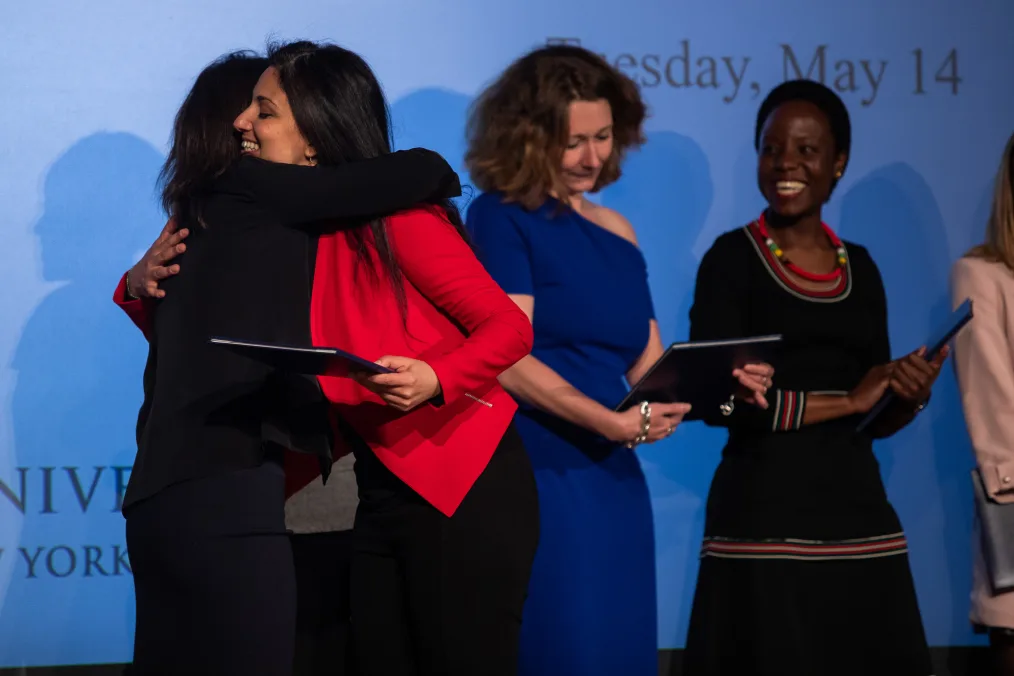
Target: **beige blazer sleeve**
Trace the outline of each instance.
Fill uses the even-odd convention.
[[[1014,310],[1014,278],[1004,265],[979,259],[963,258],[956,263],[952,272],[952,303],[955,308],[968,297],[972,299],[974,317],[955,340],[954,360],[967,427],[987,491],[997,502],[1014,502],[1014,364],[1012,358],[1011,325],[1009,311]]]

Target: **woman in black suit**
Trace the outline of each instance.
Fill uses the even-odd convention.
[[[357,496],[350,455],[336,462],[326,485],[318,477],[304,487],[298,477],[287,476],[285,524],[290,533],[296,580],[296,637],[293,676],[339,676],[353,671],[350,635],[349,574],[351,559],[351,530]],[[209,99],[199,108],[212,116],[206,126],[210,133],[196,135],[183,124],[197,115],[192,111],[180,116],[176,135],[181,141],[170,156],[162,175],[167,178],[175,175],[178,166],[183,174],[191,174],[194,163],[213,163],[239,157],[239,147],[232,133],[232,99],[248,104],[250,94],[269,61],[251,52],[228,53],[204,73],[201,86],[194,85],[195,100],[219,94],[221,100]],[[148,337],[155,300],[164,296],[160,281],[180,272],[179,255],[185,252],[188,229],[176,227],[175,219],[171,219],[147,252],[121,279],[113,300]],[[318,465],[312,457],[288,454],[285,460]]]
[[[321,201],[333,206],[328,218],[354,219],[392,212],[430,198],[456,195],[460,190],[454,173],[440,157],[424,151],[408,151],[360,163],[327,168],[272,164],[251,158],[236,161],[238,142],[231,130],[232,119],[249,103],[250,92],[231,75],[252,65],[230,56],[203,71],[178,113],[163,194],[164,204],[182,228],[189,230],[185,269],[163,283],[166,293],[153,311],[144,381],[145,398],[137,421],[138,453],[124,499],[128,546],[134,574],[137,610],[133,672],[141,674],[199,673],[264,675],[291,674],[295,633],[295,582],[291,550],[284,520],[284,474],[279,457],[286,448],[318,455],[329,468],[331,434],[326,405],[315,379],[281,372],[214,348],[206,339],[218,335],[277,343],[309,344],[309,302],[316,238],[311,230],[277,227],[302,223],[317,217]],[[253,201],[261,185],[281,185],[297,206]],[[307,171],[327,172],[328,188],[307,181]],[[299,208],[299,203],[317,203],[314,214]]]

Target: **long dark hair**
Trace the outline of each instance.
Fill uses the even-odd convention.
[[[355,53],[335,45],[300,41],[269,47],[269,63],[277,70],[281,86],[285,92],[298,128],[307,142],[316,152],[315,158],[320,165],[334,165],[373,158],[391,152],[391,131],[389,111],[380,83],[365,61]],[[357,255],[357,265],[363,265],[374,282],[378,280],[384,271],[392,285],[403,319],[406,311],[403,276],[387,236],[385,221],[381,219],[346,231],[346,236]],[[446,212],[446,219],[467,242],[468,238],[457,208],[451,200],[443,200],[438,204]],[[375,269],[371,249],[375,251],[383,270]]]
[[[250,103],[252,90],[268,64],[268,60],[251,51],[236,51],[221,56],[206,67],[196,79],[175,118],[170,151],[159,175],[163,210],[180,221],[201,222],[200,206],[210,186],[240,155],[240,147],[232,122]]]

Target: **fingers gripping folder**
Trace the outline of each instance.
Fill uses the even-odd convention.
[[[769,335],[750,338],[673,343],[636,384],[615,410],[621,412],[644,401],[666,403],[689,403],[692,408],[683,420],[699,420],[726,406],[739,383],[732,375],[733,371],[751,363],[768,363],[782,341],[782,335]]]

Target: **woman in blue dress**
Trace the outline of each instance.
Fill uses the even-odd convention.
[[[689,408],[685,404],[646,403],[619,414],[613,411],[628,390],[663,352],[648,285],[646,266],[631,225],[617,212],[595,205],[584,196],[617,180],[625,151],[642,144],[645,109],[636,84],[594,54],[574,46],[555,46],[538,49],[515,62],[481,95],[470,114],[466,163],[474,183],[485,192],[470,205],[466,219],[479,256],[493,277],[533,320],[535,341],[532,353],[500,378],[520,404],[516,422],[534,466],[539,493],[541,533],[522,622],[520,675],[653,676],[657,673],[656,586],[652,511],[646,482],[633,447],[668,437]],[[772,374],[768,367],[755,364],[736,374],[758,404],[766,406],[763,396]]]

